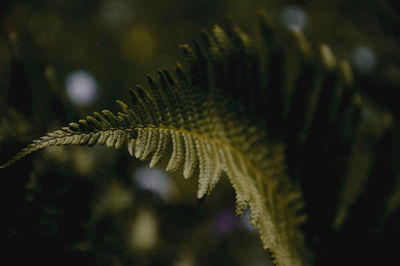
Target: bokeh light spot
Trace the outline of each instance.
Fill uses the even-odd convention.
[[[292,28],[296,28],[302,30],[304,29],[307,23],[307,16],[305,12],[302,8],[294,6],[287,6],[281,11],[280,18],[281,22],[284,27],[289,29]]]
[[[354,51],[352,55],[352,63],[355,69],[360,72],[365,73],[371,72],[374,68],[376,64],[376,56],[373,50],[368,47],[362,46],[358,46]]]
[[[107,0],[102,2],[100,11],[100,15],[103,22],[107,25],[112,27],[113,29],[127,24],[133,20],[134,15],[132,10],[129,5],[128,1],[122,0]]]
[[[158,169],[148,167],[144,166],[137,169],[134,173],[134,180],[138,187],[143,189],[148,190],[159,196],[162,200],[169,200],[172,196],[173,189],[173,185],[171,177],[165,172]]]
[[[125,58],[129,60],[138,64],[143,64],[151,60],[154,55],[156,47],[155,46],[155,41],[153,36],[149,32],[138,29],[134,29],[129,31],[123,39],[121,46],[122,53]]]
[[[158,239],[158,224],[156,218],[152,212],[146,209],[141,209],[136,216],[131,225],[129,236],[127,239],[128,241],[128,245],[132,250],[146,251],[152,248],[156,243]]]
[[[240,218],[238,225],[240,229],[241,228],[247,231],[255,231],[257,230],[256,227],[253,226],[250,221],[250,209],[247,209]]]
[[[130,207],[134,199],[133,193],[122,184],[116,181],[111,183],[101,195],[96,202],[94,206],[94,214],[100,216],[111,212],[116,213],[122,210],[126,209]]]
[[[67,94],[71,101],[73,103],[79,106],[88,106],[97,98],[98,94],[98,86],[96,81],[88,72],[81,70],[73,72],[67,76],[66,81],[66,90]]]
[[[217,234],[221,234],[223,235],[229,233],[234,229],[235,221],[235,215],[232,209],[223,209],[215,215],[213,224],[214,230]]]

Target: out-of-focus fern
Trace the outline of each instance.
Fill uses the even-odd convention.
[[[210,193],[219,180],[222,174],[226,174],[236,193],[236,214],[241,215],[250,205],[251,221],[259,230],[264,247],[270,250],[274,261],[278,265],[308,265],[312,262],[300,225],[304,221],[302,191],[314,196],[310,184],[322,182],[311,179],[295,180],[298,176],[303,177],[309,173],[315,173],[307,168],[311,162],[303,158],[309,146],[312,153],[317,146],[327,154],[341,155],[344,159],[334,161],[335,167],[329,161],[326,165],[336,171],[347,167],[351,182],[340,193],[335,225],[340,228],[349,207],[360,192],[347,189],[355,183],[362,184],[368,173],[351,174],[358,169],[346,162],[350,158],[357,163],[358,157],[351,154],[350,147],[359,123],[362,106],[368,106],[352,88],[353,78],[349,64],[343,61],[337,61],[326,44],[322,44],[314,51],[300,31],[294,30],[277,38],[266,19],[262,17],[261,27],[266,47],[265,54],[256,51],[252,40],[228,20],[224,27],[214,26],[210,33],[204,29],[202,36],[203,46],[195,42],[181,46],[187,60],[188,72],[178,63],[173,73],[167,70],[159,71],[156,78],[148,76],[149,87],[138,86],[130,90],[134,106],[130,107],[121,101],[116,101],[121,111],[116,114],[105,110],[42,137],[28,146],[0,168],[6,167],[36,150],[50,146],[75,144],[92,146],[98,143],[118,149],[126,145],[130,154],[138,159],[148,161],[151,167],[159,165],[172,172],[182,172],[185,178],[198,177],[198,199]],[[372,138],[379,139],[391,124],[390,114],[374,110],[381,119],[373,125],[377,129]],[[332,149],[329,142],[342,144],[337,150]],[[296,65],[285,59],[289,55],[296,58]],[[294,176],[289,179],[287,165]],[[289,45],[282,45],[286,40],[290,40]],[[318,158],[314,154],[307,159]],[[311,204],[311,212],[315,213]]]

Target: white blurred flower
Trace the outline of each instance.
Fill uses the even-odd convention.
[[[67,76],[65,85],[67,94],[71,101],[73,103],[79,106],[85,106],[89,105],[97,98],[98,94],[98,86],[96,80],[87,72],[82,70],[78,70],[71,73]]]
[[[283,26],[289,29],[292,28],[296,28],[300,30],[304,29],[307,23],[307,16],[305,12],[302,8],[294,6],[287,6],[281,11],[280,18],[281,22]]]
[[[366,73],[371,72],[374,68],[376,64],[376,56],[374,52],[371,48],[364,46],[358,46],[354,51],[352,55],[352,63],[355,69],[359,71],[359,72]]]

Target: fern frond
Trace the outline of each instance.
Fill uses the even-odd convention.
[[[132,106],[116,101],[120,111],[116,114],[105,110],[44,136],[30,144],[0,168],[6,167],[36,150],[50,146],[75,144],[92,146],[98,143],[118,149],[126,145],[130,155],[140,160],[147,161],[151,167],[160,166],[171,172],[182,173],[185,179],[198,176],[197,198],[210,194],[224,173],[236,192],[236,212],[239,216],[249,207],[251,212],[251,223],[258,228],[264,247],[268,249],[276,265],[307,265],[311,263],[303,234],[298,226],[306,220],[302,210],[304,205],[302,193],[296,183],[286,175],[289,170],[302,177],[300,181],[304,193],[311,193],[309,188],[326,181],[316,180],[321,172],[312,171],[315,161],[306,158],[317,159],[320,147],[324,147],[326,156],[332,150],[343,157],[349,156],[349,148],[359,119],[361,108],[361,98],[352,87],[354,77],[347,62],[337,60],[328,46],[323,43],[314,51],[301,31],[292,30],[289,34],[291,52],[296,62],[295,67],[286,59],[288,53],[278,41],[267,20],[260,23],[266,47],[267,60],[263,62],[251,39],[229,20],[222,26],[215,25],[211,31],[202,30],[202,44],[196,42],[180,46],[186,58],[186,69],[179,62],[172,71],[160,70],[155,77],[148,75],[148,86],[140,86],[130,89]],[[324,167],[338,171],[330,176],[341,174],[346,163],[345,159],[327,163],[321,159]],[[331,141],[342,145],[336,150],[323,145]],[[311,146],[315,155],[303,156]],[[342,197],[357,196],[345,190]],[[310,168],[299,168],[297,160]],[[332,130],[332,134],[327,132],[326,127]],[[342,210],[348,210],[347,204]],[[311,172],[310,179],[306,176]]]
[[[132,109],[121,101],[116,101],[121,110],[117,115],[107,110],[97,113],[61,129],[50,133],[34,141],[1,167],[6,167],[36,150],[51,146],[76,144],[92,146],[98,143],[118,149],[126,144],[131,155],[141,160],[147,160],[152,168],[166,161],[166,170],[173,172],[182,169],[184,178],[190,178],[194,173],[199,172],[198,199],[210,193],[217,183],[223,172],[225,172],[236,192],[236,211],[239,216],[250,206],[251,212],[251,222],[258,227],[265,247],[274,251],[277,255],[287,253],[280,259],[283,265],[294,265],[297,259],[291,258],[288,252],[286,247],[281,246],[283,237],[276,233],[284,230],[279,230],[275,213],[279,213],[288,207],[285,199],[276,206],[275,199],[267,207],[265,191],[274,199],[280,184],[289,181],[277,178],[277,172],[267,176],[266,173],[273,171],[274,164],[269,157],[254,155],[253,150],[258,150],[262,156],[271,153],[276,144],[270,143],[263,138],[262,130],[254,126],[248,127],[245,121],[241,121],[243,116],[232,105],[231,100],[221,99],[216,102],[217,94],[213,92],[207,93],[195,88],[179,63],[176,68],[176,77],[166,70],[158,73],[158,79],[149,76],[149,88],[138,87],[131,90],[134,103]],[[278,175],[284,175],[284,169],[280,169]]]
[[[104,110],[101,114],[96,112],[93,116],[89,116],[85,119],[79,120],[79,123],[70,123],[68,127],[63,127],[62,129],[49,133],[34,141],[18,153],[9,161],[5,164],[1,165],[0,168],[4,168],[14,163],[24,157],[37,150],[47,147],[65,145],[85,145],[92,146],[97,143],[101,144],[105,144],[109,147],[113,147],[119,149],[122,145],[129,137],[134,132],[130,129],[123,126],[124,121],[118,118],[108,110]]]

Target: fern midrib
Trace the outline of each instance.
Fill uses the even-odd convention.
[[[226,148],[234,154],[242,159],[245,163],[248,168],[256,177],[265,180],[269,178],[266,176],[259,170],[254,165],[246,156],[243,156],[243,153],[239,150],[231,145],[216,138],[213,138],[206,136],[200,134],[192,131],[181,128],[170,127],[160,125],[162,126],[138,126],[130,128],[118,127],[114,127],[105,129],[97,130],[93,130],[89,132],[85,132],[67,133],[69,135],[57,137],[37,143],[38,144],[43,144],[43,143],[76,135],[111,132],[121,130],[127,133],[135,132],[133,131],[138,130],[155,130],[153,129],[159,130],[163,129],[164,130],[173,131],[184,134],[189,135],[198,139],[204,140],[211,143],[211,142],[222,147]],[[61,144],[54,144],[57,145],[63,145]]]
[[[173,131],[184,134],[189,135],[198,139],[205,140],[205,141],[215,143],[215,144],[228,149],[234,154],[241,157],[246,164],[247,167],[258,177],[262,177],[267,178],[262,172],[258,170],[250,160],[245,157],[241,151],[229,144],[215,138],[211,138],[200,134],[195,132],[180,128],[169,127],[163,126],[137,126],[132,128],[116,127],[112,127],[105,129],[94,130],[87,132],[80,132],[68,133],[64,136],[55,137],[48,139],[39,139],[30,144],[30,148],[34,148],[41,145],[73,136],[80,135],[85,135],[99,133],[114,132],[118,130],[124,131],[126,133],[131,133],[137,130],[159,130],[163,129],[164,130]],[[61,143],[57,143],[55,144],[49,144],[52,146],[64,145]]]

